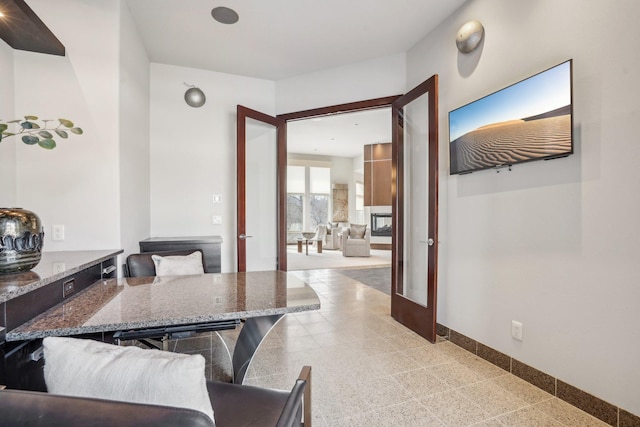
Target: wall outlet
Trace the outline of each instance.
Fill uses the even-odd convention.
[[[52,240],[55,241],[63,241],[65,238],[65,225],[55,224],[53,225],[52,226]]]
[[[63,298],[65,298],[75,292],[75,278],[67,281],[63,283]]]
[[[512,338],[517,339],[515,340],[522,341],[523,339],[523,324],[520,322],[513,320],[512,319],[511,332]]]
[[[222,202],[222,195],[220,194],[213,194],[213,195],[212,199],[214,204],[221,204]]]
[[[214,215],[212,218],[212,223],[215,225],[221,225],[222,223],[222,216],[218,215]]]

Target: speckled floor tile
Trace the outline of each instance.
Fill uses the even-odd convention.
[[[449,391],[429,396],[420,400],[434,415],[446,425],[459,427],[468,426],[490,418],[488,414],[475,404],[456,391],[451,390]]]
[[[508,374],[508,372],[493,364],[475,355],[471,355],[470,357],[457,359],[461,363],[480,375],[485,378],[491,378],[501,376]]]
[[[490,381],[484,381],[457,389],[461,394],[478,406],[492,417],[493,417],[520,409],[528,405],[525,402],[512,395]]]
[[[436,349],[445,355],[455,360],[465,359],[473,356],[473,354],[462,348],[454,344],[449,341],[447,341],[436,344]]]
[[[484,377],[456,361],[433,366],[428,368],[429,372],[454,387],[460,387],[483,381]]]
[[[389,336],[385,336],[386,339],[397,347],[397,349],[402,350],[417,348],[423,347],[427,345],[431,345],[427,340],[420,336],[414,333],[400,333]]]
[[[369,427],[375,426],[378,427],[397,427],[401,426],[422,427],[444,427],[445,425],[417,400],[410,400],[399,404],[389,406],[365,413],[358,421],[365,423],[361,425]]]
[[[459,427],[471,425],[478,427],[606,427],[604,423],[446,340],[431,344],[395,321],[389,314],[390,300],[388,296],[329,270],[312,270],[295,273],[317,288],[322,306],[317,312],[286,315],[263,341],[247,371],[245,384],[287,390],[293,386],[302,366],[312,365],[312,386],[313,426],[318,427],[441,427],[446,426]],[[242,327],[233,330],[220,332],[220,338],[213,334],[203,334],[175,344],[176,351],[198,353],[206,357],[207,378],[231,381],[231,363],[222,342],[226,343],[232,351]]]
[[[421,366],[428,367],[446,363],[450,363],[453,359],[444,353],[438,350],[436,345],[428,344],[422,347],[412,348],[404,351],[405,354],[418,362]]]
[[[495,419],[491,419],[480,422],[472,425],[471,427],[509,427],[498,420],[494,418]]]
[[[578,409],[567,403],[557,398],[554,398],[534,405],[534,407],[546,415],[559,422],[563,425],[569,427],[604,427],[609,425]]]
[[[399,373],[394,375],[393,378],[397,381],[415,397],[420,398],[450,390],[451,386],[428,372],[425,368],[418,369]]]
[[[292,315],[299,323],[303,325],[313,323],[322,323],[326,322],[326,318],[324,318],[322,314],[318,313],[298,313]]]
[[[337,330],[337,328],[329,322],[325,321],[326,322],[316,323],[303,324],[303,328],[311,335],[331,333]]]
[[[491,381],[510,393],[529,404],[533,404],[554,398],[552,395],[540,389],[513,375],[506,374],[498,377],[491,378]]]
[[[542,413],[535,408],[530,406],[498,417],[497,420],[503,423],[503,425],[511,427],[562,427],[563,425]]]
[[[381,376],[386,375],[391,375],[403,372],[410,371],[417,369],[420,367],[418,363],[401,352],[392,352],[390,353],[384,353],[372,356],[365,359],[372,364],[373,368],[372,371],[373,375]]]
[[[396,381],[390,377],[379,377],[381,378],[363,379],[357,382],[360,395],[367,403],[372,410],[413,400],[412,395]]]

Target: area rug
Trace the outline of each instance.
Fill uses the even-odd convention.
[[[303,247],[303,253],[297,253],[297,249],[295,245],[289,245],[287,248],[287,261],[288,265],[287,270],[292,271],[316,269],[346,269],[354,267],[358,267],[363,268],[388,266],[391,262],[391,251],[372,249],[370,257],[346,257],[342,256],[342,252],[338,250],[325,250],[320,254],[317,253],[316,247],[309,247],[309,252],[307,256]]]
[[[337,272],[343,275],[358,281],[364,284],[380,291],[388,295],[391,295],[391,266],[386,267],[364,268],[359,268],[335,270]]]

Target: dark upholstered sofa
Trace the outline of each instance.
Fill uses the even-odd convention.
[[[12,390],[0,390],[0,425],[16,427],[28,426],[67,427],[71,426],[102,427],[175,427],[210,427],[214,425],[209,417],[195,410],[95,399],[63,396],[39,392]],[[207,386],[213,408],[216,427],[276,427],[311,426],[311,367],[304,367],[296,383],[290,392],[243,385],[209,381]]]

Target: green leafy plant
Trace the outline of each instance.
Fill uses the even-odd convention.
[[[75,126],[73,122],[62,118],[55,120],[44,119],[40,120],[35,116],[24,116],[24,119],[18,119],[4,122],[0,119],[0,142],[7,137],[16,136],[21,136],[21,141],[28,145],[38,145],[43,148],[51,150],[56,147],[56,142],[54,138],[59,137],[65,139],[69,138],[69,133],[80,135],[83,134],[83,130]],[[9,127],[12,123],[19,128],[14,132],[9,132]]]

